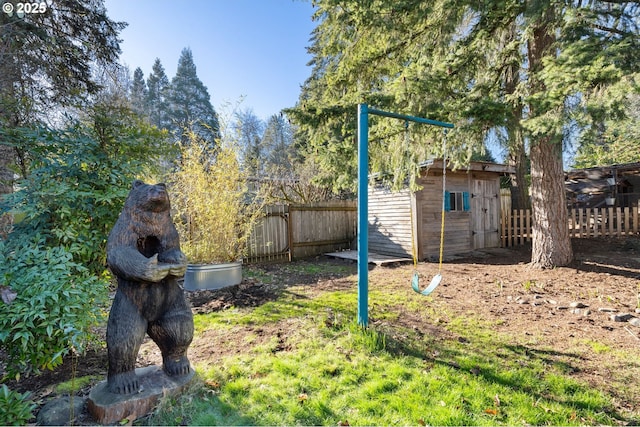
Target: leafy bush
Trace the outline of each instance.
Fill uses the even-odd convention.
[[[134,126],[139,122],[121,124],[104,122],[108,118],[94,118],[101,124],[90,127],[77,123],[64,130],[34,129],[22,129],[19,136],[14,129],[12,137],[17,150],[27,161],[29,168],[27,175],[19,183],[19,191],[7,196],[0,205],[3,211],[10,211],[19,214],[20,221],[16,221],[12,235],[9,239],[16,238],[22,240],[27,236],[37,235],[43,237],[47,246],[63,246],[72,254],[75,261],[88,267],[93,274],[100,275],[104,272],[106,257],[106,238],[117,218],[134,179],[150,169],[158,155],[154,143],[162,134],[152,128],[142,131]]]
[[[22,394],[11,390],[3,383],[0,388],[0,408],[3,408],[0,412],[0,425],[24,425],[34,417],[32,413],[36,406],[34,403],[29,400],[29,393]]]
[[[10,135],[4,134],[23,160],[23,177],[16,192],[4,197],[0,204],[0,214],[12,213],[15,217],[13,228],[0,247],[0,285],[10,287],[17,298],[0,309],[0,344],[6,348],[8,359],[7,376],[19,378],[20,373],[51,369],[60,364],[64,355],[73,350],[82,351],[92,338],[92,329],[102,318],[109,287],[109,275],[106,269],[106,242],[108,235],[120,212],[133,180],[150,169],[160,152],[156,144],[162,134],[124,111],[95,109],[92,123],[73,123],[64,130],[38,129],[14,129]]]
[[[52,369],[62,363],[63,356],[73,349],[80,352],[84,349],[90,331],[102,318],[108,282],[95,276],[85,267],[72,260],[72,254],[62,247],[46,247],[43,240],[37,241],[31,240],[15,246],[11,252],[0,241],[0,282],[9,285],[17,294],[15,299],[3,308],[0,318],[0,340],[7,354],[7,375],[19,379],[21,372],[38,371],[42,369]]]

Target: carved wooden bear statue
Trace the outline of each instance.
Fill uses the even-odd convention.
[[[150,185],[136,179],[120,215],[109,236],[107,243],[107,264],[117,277],[118,287],[109,316],[106,336],[108,352],[108,390],[113,393],[126,394],[138,391],[139,382],[135,372],[135,362],[146,332],[160,348],[163,358],[163,370],[170,376],[189,374],[191,367],[186,353],[193,337],[193,315],[176,278],[184,276],[187,261],[180,249],[179,237],[170,215],[170,201],[164,184]]]

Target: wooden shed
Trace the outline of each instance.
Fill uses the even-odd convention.
[[[407,189],[396,192],[381,184],[369,185],[369,213],[368,217],[369,229],[369,251],[376,253],[397,256],[412,256],[412,239],[414,239],[418,259],[437,259],[439,255],[440,241],[441,215],[443,203],[442,180],[442,160],[434,160],[425,163],[421,169],[421,175],[416,182],[423,188],[415,193]],[[450,255],[463,253],[476,249],[499,247],[500,243],[500,176],[514,172],[513,168],[505,165],[483,162],[472,162],[467,168],[455,170],[447,169],[446,175],[444,255]]]

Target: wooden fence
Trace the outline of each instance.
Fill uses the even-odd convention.
[[[620,236],[636,234],[640,232],[639,215],[639,206],[573,209],[569,209],[569,232],[571,237],[582,238],[609,236]],[[532,216],[530,210],[514,210],[501,215],[501,247],[507,247],[524,244],[531,241]]]
[[[356,236],[356,204],[352,201],[335,201],[303,205],[286,205],[268,206],[265,211],[265,216],[254,228],[248,243],[248,255],[245,259],[246,263],[259,262],[290,261],[293,259],[307,257],[327,252],[350,248]]]

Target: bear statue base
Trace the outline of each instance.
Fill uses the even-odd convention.
[[[181,376],[168,376],[161,367],[153,365],[142,368],[138,368],[134,371],[138,377],[140,388],[139,392],[130,394],[118,394],[110,392],[106,380],[99,383],[91,391],[87,403],[87,408],[89,412],[98,423],[105,425],[118,423],[126,419],[129,423],[150,413],[157,404],[161,397],[174,395],[182,392],[191,382],[196,374],[192,368],[189,373]]]

